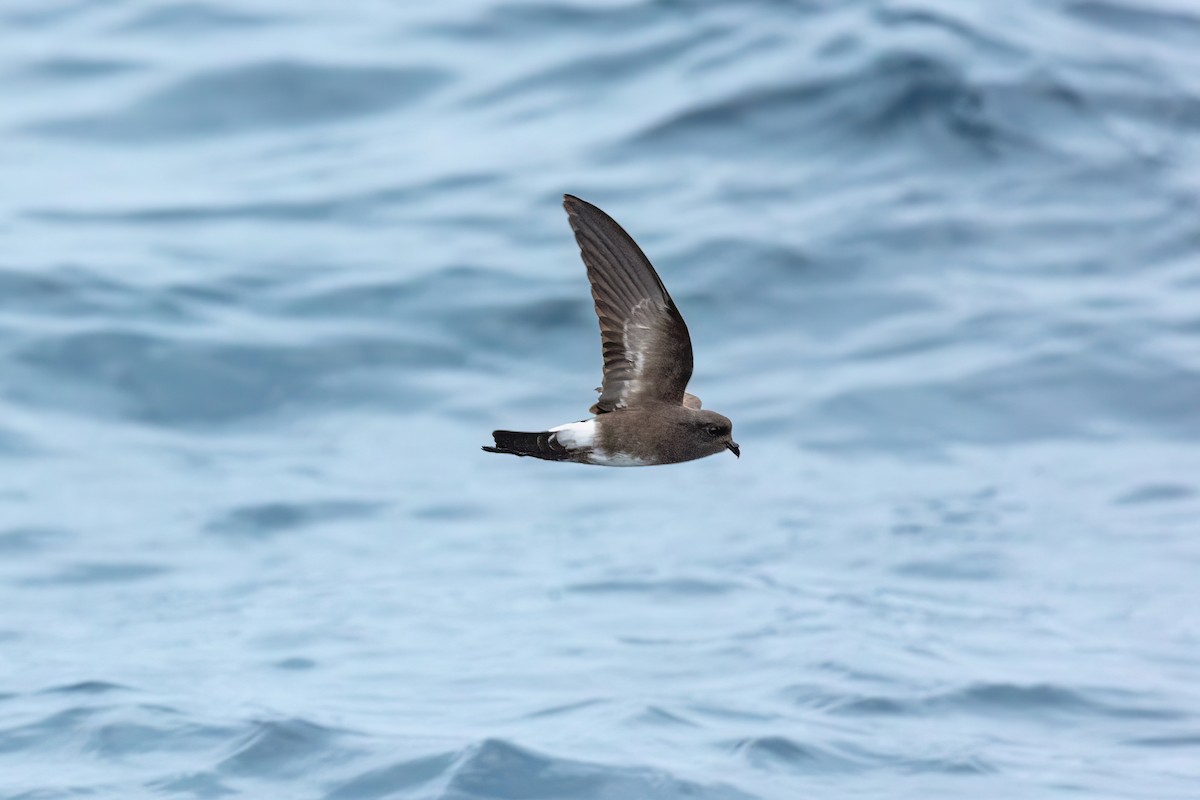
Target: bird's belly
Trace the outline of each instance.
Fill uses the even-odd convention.
[[[630,467],[651,465],[649,461],[619,452],[609,453],[596,447],[587,455],[587,463],[598,465],[616,467]]]

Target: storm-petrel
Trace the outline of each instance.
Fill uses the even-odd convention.
[[[600,325],[604,365],[603,384],[598,401],[589,409],[596,417],[537,432],[493,431],[495,447],[482,447],[483,451],[608,466],[644,466],[684,462],[729,450],[740,457],[739,445],[731,439],[732,422],[725,416],[702,408],[699,398],[685,391],[693,370],[693,353],[687,326],[655,270],[633,239],[606,212],[570,194],[564,196],[564,204],[585,264]]]

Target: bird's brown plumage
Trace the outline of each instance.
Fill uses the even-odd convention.
[[[602,393],[590,412],[600,414],[637,405],[655,403],[684,404],[687,385],[693,370],[693,353],[687,326],[654,268],[633,239],[604,211],[572,195],[565,195],[564,204],[588,274],[601,331],[604,366]],[[688,406],[699,407],[699,400],[688,394]]]
[[[634,240],[609,216],[596,207],[570,194],[563,201],[587,270],[601,331],[604,368],[600,399],[590,408],[595,418],[532,433],[494,430],[495,447],[485,446],[485,451],[559,461],[570,461],[609,466],[636,466],[675,463],[693,460],[727,450],[739,457],[741,448],[732,439],[732,422],[722,415],[702,408],[699,398],[685,392],[693,367],[693,353],[687,326],[655,270]]]

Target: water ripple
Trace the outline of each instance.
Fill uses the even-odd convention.
[[[322,523],[367,518],[378,512],[382,506],[378,503],[349,500],[328,500],[318,502],[296,503],[277,502],[251,505],[232,509],[218,516],[206,525],[206,531],[239,537],[264,538]]]
[[[613,800],[631,797],[653,797],[668,800],[679,798],[699,798],[703,800],[747,800],[750,796],[734,789],[720,786],[703,786],[652,770],[603,766],[539,755],[501,740],[486,740],[466,753],[458,765],[442,797],[446,800],[473,800],[477,798],[512,799],[538,797],[569,797],[581,800]]]
[[[428,402],[416,387],[400,396],[375,381],[373,386],[354,381],[355,373],[368,368],[459,365],[463,358],[458,352],[436,346],[388,339],[356,337],[309,346],[301,343],[276,345],[190,341],[140,333],[110,330],[45,338],[22,347],[16,359],[41,376],[39,389],[26,390],[23,399],[27,402],[94,413],[108,405],[117,415],[152,424],[175,425],[231,422],[242,418],[277,412],[302,403],[319,403],[334,397],[353,397],[357,403],[368,402],[373,394],[397,408],[416,408]],[[55,387],[64,384],[86,390],[79,400]]]
[[[322,65],[285,61],[247,65],[188,78],[157,92],[118,112],[42,121],[28,128],[30,132],[83,139],[110,144],[157,143],[249,133],[256,131],[340,122],[394,109],[430,93],[449,79],[443,72],[426,68],[408,68]]]

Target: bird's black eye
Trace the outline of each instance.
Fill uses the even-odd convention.
[[[709,425],[706,429],[707,433],[714,436],[720,435],[721,431],[720,427],[716,425]]]

